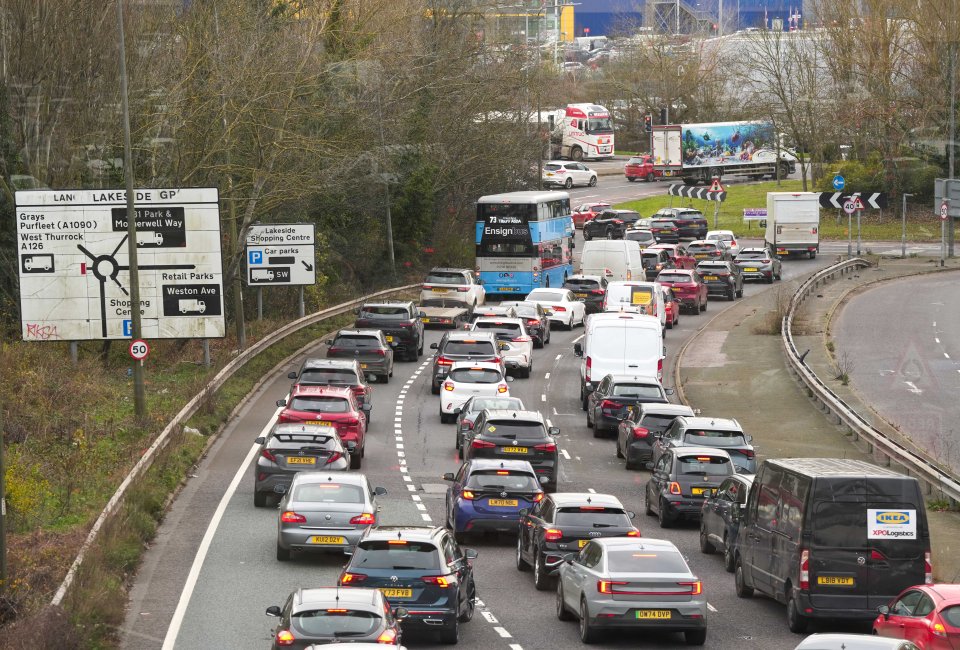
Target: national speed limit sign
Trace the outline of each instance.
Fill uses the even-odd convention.
[[[135,360],[143,361],[148,356],[150,348],[146,341],[138,339],[131,342],[129,349],[130,356]]]

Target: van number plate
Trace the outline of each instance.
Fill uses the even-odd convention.
[[[817,585],[844,586],[854,586],[855,582],[853,577],[843,576],[818,576],[817,581]]]

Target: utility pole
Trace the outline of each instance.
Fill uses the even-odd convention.
[[[906,257],[906,216],[907,198],[913,196],[913,194],[903,193],[902,197],[903,201],[902,208],[902,217],[901,250],[901,257],[905,259]]]
[[[2,407],[0,407],[0,594],[5,594],[7,590],[6,541],[6,519],[7,513],[5,491],[5,429],[3,425],[3,414]]]
[[[949,178],[953,180],[955,171],[956,105],[956,40],[951,40],[949,50],[950,91],[949,140]],[[946,235],[946,256],[954,257],[954,219],[949,217],[949,223],[943,224]],[[956,39],[955,21],[951,33],[951,39]]]
[[[121,91],[122,114],[124,133],[124,173],[126,184],[127,225],[129,277],[131,309],[131,336],[134,341],[142,337],[141,309],[137,249],[136,219],[131,136],[129,115],[128,84],[126,65],[124,24],[122,0],[116,0],[119,35],[119,59]],[[138,421],[142,422],[146,419],[147,411],[145,393],[143,363],[133,360],[133,368],[135,414]]]

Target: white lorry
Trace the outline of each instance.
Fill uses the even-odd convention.
[[[205,304],[203,300],[193,299],[180,299],[178,304],[180,313],[185,314],[189,312],[202,314],[205,313]]]
[[[577,161],[588,159],[611,159],[614,155],[614,131],[610,112],[603,106],[586,103],[568,104],[565,108],[556,110],[548,116],[548,124],[550,131],[550,159],[567,158]]]
[[[819,225],[820,215],[819,192],[768,192],[767,197],[767,214],[765,236],[765,244],[778,256],[795,255],[805,255],[813,259],[819,251]]]

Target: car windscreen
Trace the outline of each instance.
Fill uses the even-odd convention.
[[[716,244],[694,244],[692,243],[687,245],[688,252],[693,253],[698,253],[711,252],[717,250]]]
[[[478,412],[485,409],[492,410],[518,410],[523,408],[521,400],[517,398],[474,398],[471,403],[470,410],[473,412]]]
[[[481,368],[459,368],[451,371],[448,378],[455,382],[471,384],[494,384],[500,381],[502,377],[499,371],[493,369]]]
[[[746,442],[742,433],[736,431],[706,430],[692,429],[684,431],[684,442],[688,444],[700,446],[722,447],[727,446],[743,446]]]
[[[602,528],[611,527],[630,527],[631,525],[629,517],[622,508],[595,506],[583,506],[581,507],[560,507],[557,511],[555,523],[560,526],[572,526]]]
[[[464,285],[468,283],[464,278],[463,274],[451,272],[442,272],[436,271],[430,273],[426,278],[424,284],[431,284],[454,285]]]
[[[379,349],[381,345],[378,337],[365,335],[341,335],[336,337],[330,348],[368,349]]]
[[[447,342],[443,349],[443,354],[456,355],[491,356],[495,355],[494,343],[487,341],[480,341],[452,340]]]
[[[684,455],[678,457],[678,473],[686,475],[723,476],[735,473],[732,467],[730,459],[726,457],[702,455]]]
[[[298,502],[325,503],[364,503],[365,501],[362,487],[357,485],[328,482],[321,483],[308,483],[296,485],[293,490],[290,500]]]
[[[362,306],[359,316],[361,318],[373,318],[404,319],[408,317],[409,313],[406,308],[398,306]]]
[[[330,636],[340,638],[369,635],[379,628],[382,618],[377,613],[363,610],[353,610],[342,608],[336,601],[331,601],[332,607],[294,612],[291,616],[292,626],[305,636]]]
[[[535,477],[528,473],[509,470],[480,470],[470,474],[465,487],[477,490],[503,490],[534,491],[539,489],[539,483]]]
[[[663,397],[660,387],[655,385],[645,384],[618,383],[613,386],[612,395],[616,397],[634,398],[641,399],[660,399]]]
[[[528,295],[527,299],[532,301],[555,302],[562,302],[565,295],[557,292],[535,290]]]
[[[647,414],[641,420],[640,425],[649,430],[655,432],[663,432],[671,425],[677,416],[669,415],[653,415]]]
[[[807,516],[813,531],[813,545],[837,548],[876,548],[889,558],[915,557],[920,550],[925,549],[927,542],[921,538],[922,525],[919,519],[912,521],[904,520],[903,524],[892,524],[868,539],[868,510],[878,510],[885,513],[894,512],[899,515],[907,514],[915,519],[921,515],[916,504],[901,503],[888,501],[872,503],[867,502],[820,501],[814,505],[812,516]]]
[[[607,562],[608,574],[625,573],[665,573],[688,574],[689,570],[680,553],[672,550],[652,549],[643,549],[641,544],[641,548],[629,549],[612,549],[607,551]]]
[[[499,420],[488,420],[484,429],[480,434],[486,434],[518,440],[541,440],[547,438],[547,433],[543,424],[536,422],[530,422]]]
[[[349,570],[362,573],[364,568],[371,569],[426,570],[439,569],[439,554],[435,545],[429,542],[406,540],[399,538],[384,540],[369,540],[360,542],[350,562]]]
[[[690,282],[692,281],[690,276],[686,274],[676,273],[660,273],[657,278],[657,282],[679,283]]]
[[[574,291],[581,290],[589,290],[599,288],[600,284],[598,280],[581,278],[569,278],[564,284],[564,288],[566,288]]]
[[[295,396],[288,405],[288,408],[295,411],[302,411],[320,413],[346,413],[351,410],[348,400],[338,397],[314,396]]]
[[[346,385],[354,385],[358,383],[356,375],[354,371],[343,369],[305,369],[300,376],[296,383],[307,385],[327,385],[331,384]]]

